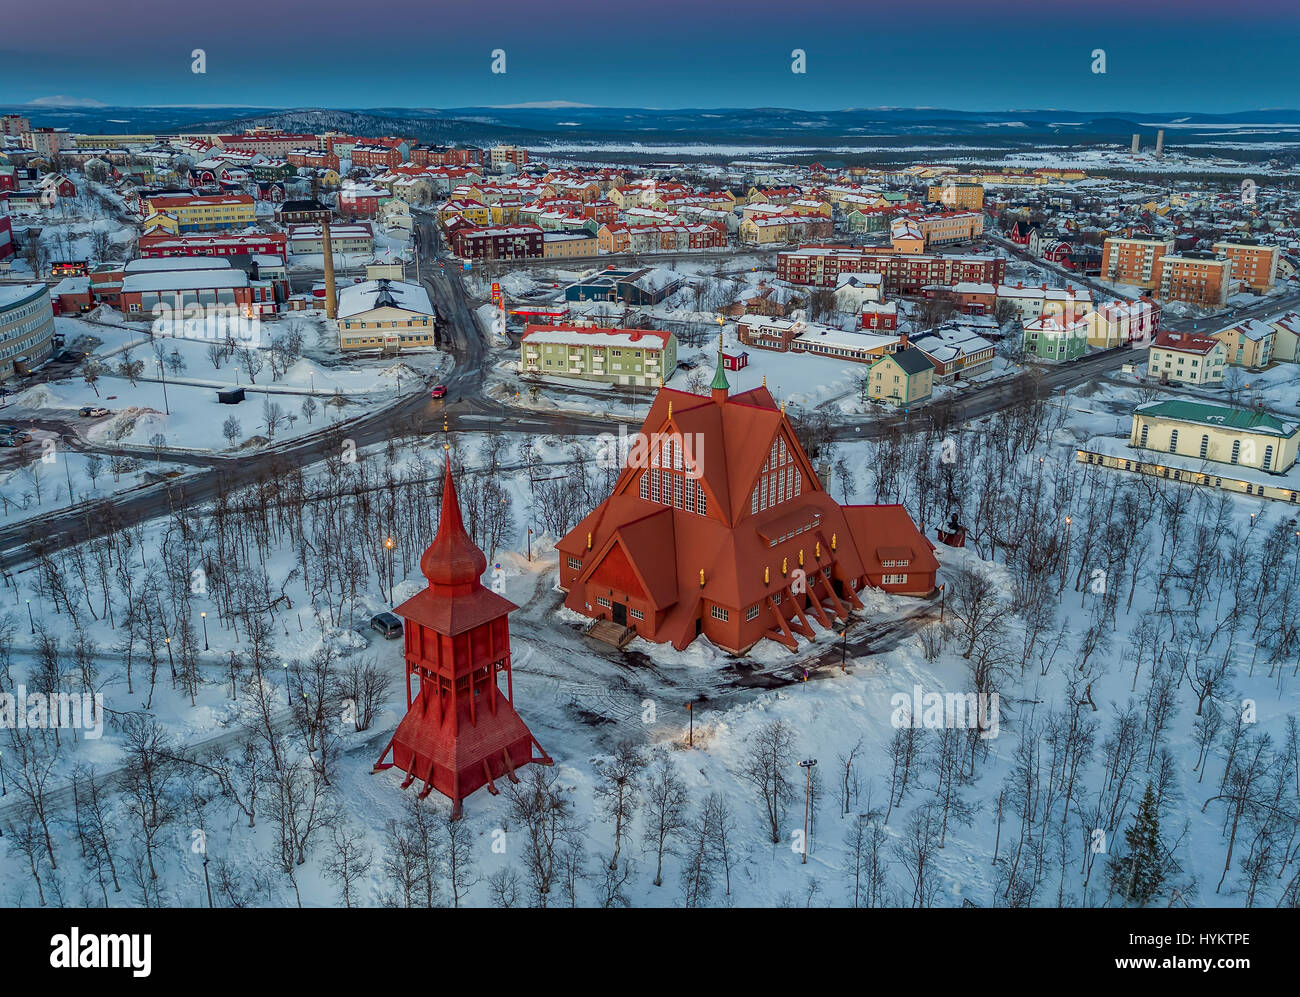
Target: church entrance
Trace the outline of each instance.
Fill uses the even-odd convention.
[[[615,623],[621,626],[626,626],[628,617],[626,604],[615,602],[612,605],[612,618]]]

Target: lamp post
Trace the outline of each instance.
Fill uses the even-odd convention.
[[[286,689],[286,701],[288,706],[292,709],[292,701],[290,689],[288,666],[288,661],[286,660],[281,664],[284,670]]]
[[[161,357],[157,357],[155,361],[158,367],[162,386],[162,390],[164,398],[165,415],[170,415],[167,397],[165,375],[165,365]]]
[[[201,613],[205,644],[204,647],[205,651],[209,650],[208,635],[206,625],[206,610]]]
[[[941,598],[941,603],[940,624],[942,624],[944,620],[944,611],[946,594],[945,591],[945,583],[939,585],[939,590]]]
[[[4,777],[3,750],[0,748],[0,797],[7,796],[7,788]]]
[[[391,607],[393,600],[393,585],[394,581],[393,576],[394,572],[393,565],[393,550],[395,546],[395,540],[390,536],[385,538],[384,545],[388,555],[389,589],[389,602]]]
[[[685,705],[688,712],[689,723],[688,734],[688,746],[693,747],[693,703],[689,702]]]
[[[528,561],[531,562],[531,540],[534,530],[530,527],[527,532],[528,554]]]
[[[796,763],[805,770],[806,778],[805,810],[803,847],[801,864],[806,864],[809,842],[808,827],[810,807],[810,789],[811,769],[817,765],[817,759],[808,759]]]
[[[169,664],[173,681],[176,679],[176,674],[171,646],[171,639],[169,635],[165,639],[165,643],[169,659]]]
[[[842,649],[841,662],[841,669],[842,673],[846,673],[847,648],[847,636],[849,628],[846,621],[841,634],[842,640],[841,651]]]
[[[26,599],[27,610],[29,617],[30,633],[34,635],[35,631],[34,626],[34,621],[31,609],[30,599]]]
[[[1068,573],[1069,561],[1069,545],[1070,527],[1072,523],[1072,517],[1068,515],[1064,518],[1065,530],[1064,556],[1063,560],[1061,582],[1058,592],[1058,596],[1063,598],[1063,591]]]

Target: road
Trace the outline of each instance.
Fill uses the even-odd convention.
[[[419,262],[417,279],[429,292],[439,314],[439,346],[453,356],[456,364],[445,380],[446,399],[431,400],[425,384],[387,408],[348,420],[336,429],[359,448],[385,443],[395,435],[434,435],[442,431],[444,416],[458,429],[488,429],[534,435],[592,436],[610,431],[618,420],[570,413],[536,412],[510,407],[486,397],[485,374],[489,343],[465,290],[458,261],[439,266],[440,237],[432,217],[421,214],[415,230]],[[128,523],[158,517],[173,508],[211,500],[221,488],[231,489],[294,467],[318,462],[330,454],[335,428],[260,451],[236,456],[162,451],[161,460],[190,465],[196,470],[182,478],[132,490],[113,499],[83,504],[27,522],[0,527],[0,569],[11,570],[30,560],[28,542],[38,536],[47,548],[58,550],[94,537],[104,529],[106,507],[111,506],[115,518]],[[952,402],[956,421],[976,420],[1015,403],[1030,383],[1041,396],[1075,386],[1134,359],[1133,351],[1123,349],[1090,356],[1022,378],[1006,379],[973,389]],[[834,428],[834,439],[855,440],[880,436],[894,426],[906,431],[922,428],[928,421],[924,410]],[[59,431],[65,428],[52,419],[47,427]]]

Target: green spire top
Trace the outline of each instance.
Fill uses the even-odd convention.
[[[729,391],[729,383],[726,377],[723,362],[723,336],[720,330],[719,339],[719,347],[715,372],[711,385],[711,390],[718,391],[716,390]]]
[[[729,383],[726,377],[721,353],[719,353],[715,373],[710,387],[714,390],[729,390]]]

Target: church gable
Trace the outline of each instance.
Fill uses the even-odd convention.
[[[786,423],[781,423],[766,452],[762,464],[749,483],[747,508],[749,516],[757,514],[810,492],[821,489],[810,475],[810,463],[798,443],[793,438]]]
[[[625,551],[621,542],[616,542],[593,569],[587,578],[588,585],[615,589],[630,596],[643,600],[648,597]]]

